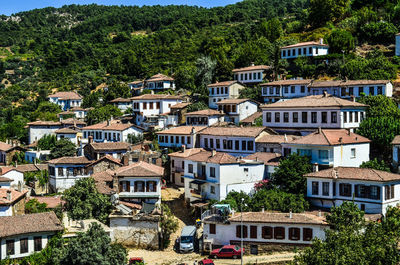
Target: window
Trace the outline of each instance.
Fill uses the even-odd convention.
[[[239,140],[235,140],[235,150],[239,150],[240,148],[240,141]]]
[[[242,150],[247,150],[247,143],[244,139],[242,142]]]
[[[291,86],[291,93],[294,94],[295,92],[295,86]]]
[[[150,102],[149,105],[149,109],[153,109],[153,102]]]
[[[353,113],[355,112],[349,112],[349,122],[352,123],[353,121]]]
[[[313,123],[317,123],[317,112],[311,112],[311,122]]]
[[[273,93],[273,87],[270,87],[269,90],[269,94],[272,95]]]
[[[302,112],[302,123],[307,123],[308,122],[307,120],[308,116],[307,118],[308,114],[307,112]]]
[[[171,159],[171,167],[175,167],[175,160]]]
[[[134,184],[134,191],[137,192],[145,192],[145,188],[144,181],[135,181]],[[128,181],[126,181],[128,187],[130,186],[130,182]]]
[[[176,136],[175,139],[175,141],[178,145],[179,141],[179,136]]]
[[[6,240],[6,255],[14,255],[15,253],[15,247],[14,240]]]
[[[212,234],[216,234],[216,224],[209,224],[209,233]]]
[[[243,168],[244,172],[247,173],[248,173],[248,168]]]
[[[321,112],[321,123],[327,123],[327,112]]]
[[[246,225],[240,226],[242,225],[237,225],[236,228],[236,237],[238,238],[247,238],[247,227]],[[242,236],[243,234],[243,237]]]
[[[172,136],[170,136],[170,142],[173,143],[174,143],[174,137]]]
[[[256,239],[257,237],[257,226],[255,226],[251,225],[250,228],[250,238]]]
[[[34,251],[41,251],[42,249],[42,237],[40,236],[36,237],[34,237]]]
[[[319,195],[319,182],[315,181],[313,181],[312,184],[312,195]]]
[[[261,72],[258,72],[258,79],[261,80]]]
[[[364,112],[360,112],[360,121],[361,123],[364,119]]]
[[[210,167],[210,177],[215,178],[215,167]]]
[[[252,151],[253,151],[253,141],[248,141],[247,144],[247,150]]]
[[[318,151],[319,155],[319,159],[323,160],[327,160],[328,158],[328,152],[329,154],[328,150],[320,150]]]
[[[277,239],[285,239],[285,228],[283,227],[275,227],[274,230],[274,238]]]
[[[147,103],[145,101],[143,104],[143,109],[147,109]]]
[[[220,149],[220,139],[216,139],[216,148],[219,149]]]
[[[193,173],[193,164],[189,164],[188,167],[188,171],[189,173]]]
[[[289,239],[292,240],[300,240],[300,228],[289,228]]]
[[[189,136],[187,136],[187,144],[191,144],[191,137]]]
[[[208,138],[204,138],[204,147],[207,148],[208,148]]]
[[[156,109],[160,109],[160,102],[156,102]]]
[[[331,123],[337,123],[337,112],[331,112]]]
[[[185,142],[185,137],[183,136],[181,136],[181,144],[184,144]]]
[[[23,238],[21,239],[20,240],[20,251],[21,255],[23,253],[27,253],[29,251],[28,244],[28,238]]]
[[[353,87],[349,87],[349,95],[352,96],[354,95],[354,88]]]
[[[286,50],[283,50],[282,53],[282,57],[286,57]]]
[[[309,228],[303,228],[303,241],[311,241],[313,237],[313,229]]]
[[[269,122],[267,123],[271,122],[271,112],[267,112],[266,115],[266,122]]]
[[[377,89],[377,95],[382,95],[383,93],[383,91],[382,86],[378,86]]]
[[[344,123],[347,123],[347,112],[343,112],[343,115]]]
[[[374,87],[372,86],[373,87],[369,87],[369,95],[374,95]]]
[[[364,94],[364,88],[362,87],[360,87],[359,86],[358,91],[360,97],[363,92]]]
[[[322,195],[327,196],[329,196],[329,192],[330,184],[329,182],[324,182],[323,181],[322,186],[323,184],[322,189],[323,187],[322,191]]]
[[[303,48],[303,54],[306,55],[307,51],[307,49],[305,48]]]
[[[359,120],[359,112],[354,112],[354,122],[358,122]]]
[[[305,93],[305,86],[302,86],[300,87],[301,93]]]
[[[291,50],[287,50],[288,57],[291,56]]]
[[[288,112],[284,112],[283,115],[283,119],[284,123],[288,123],[289,121],[289,113]]]
[[[343,183],[339,184],[339,195],[341,196],[350,197],[352,193],[352,188],[351,184],[350,184]]]
[[[355,148],[351,148],[351,158],[356,158],[356,149]]]
[[[294,123],[298,123],[298,112],[293,112],[292,122]]]
[[[289,90],[289,88],[290,87],[286,86],[284,88],[284,93],[287,94],[288,94]]]
[[[149,181],[147,182],[146,183],[146,192],[156,192],[157,190],[157,182],[155,181]]]
[[[389,200],[394,198],[394,185],[386,185],[385,188],[385,200]]]
[[[312,153],[310,149],[299,149],[298,148],[297,153],[302,156],[307,156],[311,158],[312,157]]]
[[[298,48],[298,55],[301,55],[302,51],[302,49],[300,48]]]
[[[317,46],[316,48],[316,54],[320,53],[319,52],[319,48]]]
[[[256,80],[257,78],[257,73],[253,73],[253,79]]]
[[[228,87],[225,87],[225,94],[228,94]]]
[[[209,139],[210,141],[210,148],[213,149],[214,149],[214,139],[213,138]]]
[[[378,186],[370,186],[370,191],[369,198],[372,199],[380,199],[380,187]]]
[[[275,122],[278,123],[280,122],[280,113],[279,112],[275,112]]]
[[[309,47],[309,54],[312,54],[312,47]]]
[[[60,167],[58,169],[58,176],[63,176],[64,174],[64,168]]]
[[[273,237],[273,228],[268,226],[263,226],[262,229],[262,238],[267,239],[272,239]]]
[[[210,192],[211,194],[215,194],[215,186],[210,186]]]

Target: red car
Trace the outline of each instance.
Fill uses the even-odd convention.
[[[144,264],[144,262],[143,258],[139,257],[132,257],[134,258],[130,258],[129,261],[129,265]]]
[[[242,256],[241,255],[244,253],[244,248],[241,249],[239,246],[233,245],[226,245],[221,248],[213,250],[211,253],[211,257],[218,258],[233,258],[235,259]]]
[[[214,265],[214,263],[212,259],[204,259],[200,261],[199,261],[198,265]]]

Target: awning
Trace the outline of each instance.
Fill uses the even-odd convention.
[[[194,180],[189,183],[191,184],[198,184],[199,185],[206,184],[206,182],[201,180]]]

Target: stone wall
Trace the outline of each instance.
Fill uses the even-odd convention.
[[[244,241],[243,246],[245,250],[245,255],[254,254],[252,255],[263,254],[268,254],[274,252],[293,251],[297,249],[301,249],[306,247],[310,245],[306,244],[300,244],[292,243],[294,244],[265,243]],[[231,239],[230,244],[240,246],[240,241],[236,241],[232,240]]]

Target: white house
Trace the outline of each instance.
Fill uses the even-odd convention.
[[[262,212],[245,212],[241,213],[236,213],[231,217],[226,218],[218,216],[217,214],[208,216],[203,219],[204,227],[203,234],[203,238],[212,243],[213,246],[232,245],[240,245],[242,240],[246,254],[258,254],[272,251],[273,250],[282,250],[281,246],[306,246],[312,244],[312,239],[317,238],[321,240],[325,240],[325,230],[329,227],[324,217],[312,212],[298,213]]]
[[[225,122],[232,122],[236,124],[240,124],[238,123],[243,120],[257,112],[259,104],[259,103],[253,100],[249,99],[224,99],[226,100],[222,100],[217,103],[218,109],[218,110],[224,112],[222,113],[226,113],[224,118]]]
[[[63,139],[67,139],[76,145],[79,146],[81,139],[81,134],[82,136],[81,129],[77,127],[78,128],[62,128],[55,131],[56,136],[57,140]]]
[[[27,190],[23,190],[19,191],[9,187],[9,186],[5,185],[5,187],[0,188],[0,216],[12,216],[21,215],[25,214],[25,202],[26,196],[28,192]]]
[[[201,200],[214,199],[218,201],[225,199],[227,195],[230,191],[242,191],[248,193],[252,192],[255,184],[263,179],[264,175],[264,163],[260,161],[244,160],[222,152],[218,152],[214,151],[203,151],[192,155],[186,158],[184,164],[184,177],[185,199],[191,202]]]
[[[266,75],[266,72],[271,69],[271,67],[266,65],[254,65],[254,63],[253,62],[250,66],[241,68],[233,69],[234,79],[235,80],[241,82],[239,83],[255,85],[256,84],[263,82],[264,79]]]
[[[144,81],[142,80],[136,80],[131,82],[130,83],[129,81],[128,86],[131,90],[132,94],[138,95],[143,89],[144,87]]]
[[[8,167],[1,167],[0,170],[1,174],[0,177],[2,177],[7,178],[11,180],[10,185],[11,188],[18,189],[24,187],[25,182],[24,181],[24,172],[23,172],[16,167],[10,166],[6,166]]]
[[[282,144],[283,148],[289,152],[310,157],[312,164],[316,164],[322,167],[337,167],[341,166],[346,167],[359,167],[364,162],[369,161],[370,145],[370,140],[360,135],[351,132],[345,129],[320,129],[315,132],[297,139]]]
[[[395,40],[395,56],[400,56],[400,33],[398,33],[397,35],[396,33]]]
[[[199,132],[200,132],[206,128],[205,126],[180,126],[174,127],[169,129],[157,132],[159,147],[175,148],[179,148],[183,146],[187,148],[191,148],[198,147],[199,143],[198,142],[198,136]]]
[[[300,133],[304,135],[318,128],[335,129],[353,129],[358,128],[365,116],[367,105],[356,102],[343,99],[325,93],[322,95],[317,95],[291,99],[261,106],[263,113],[263,125],[271,128],[279,132],[291,134]]]
[[[320,39],[319,43],[315,41],[303,42],[295,44],[282,47],[281,48],[281,58],[284,59],[294,59],[302,56],[313,57],[317,56],[326,55],[328,54],[329,46],[325,44],[323,44],[323,39]]]
[[[276,102],[282,99],[286,99],[297,98],[306,96],[310,95],[308,86],[311,84],[312,80],[310,79],[302,79],[298,80],[283,80],[270,82],[261,84],[262,97],[264,98],[264,103],[271,103]]]
[[[258,152],[262,152],[277,153],[286,155],[288,154],[283,153],[282,143],[283,144],[299,138],[302,136],[288,135],[284,134],[286,135],[265,135],[262,137],[257,138],[256,143],[256,151]]]
[[[16,216],[4,217],[0,217],[0,259],[3,260],[7,258],[13,259],[26,257],[45,248],[51,237],[58,233],[63,231],[63,226],[53,211],[48,212],[29,214]]]
[[[160,73],[155,75],[154,75],[144,81],[144,89],[157,90],[163,91],[161,90],[175,89],[175,85],[174,80],[173,78]]]
[[[259,161],[263,162],[265,166],[264,175],[264,179],[270,179],[272,174],[274,173],[276,169],[279,165],[282,157],[280,153],[279,153],[258,152],[247,156],[243,158],[243,160],[248,161]]]
[[[215,150],[221,152],[226,152],[233,155],[244,155],[251,154],[256,152],[256,140],[261,137],[265,135],[271,134],[275,134],[274,132],[264,127],[208,127],[199,132],[200,137],[199,142],[199,147],[211,150]]]
[[[49,159],[50,155],[50,150],[40,150],[36,151],[32,150],[29,150],[25,152],[25,160],[29,162],[30,163],[34,163],[39,160],[41,161],[45,161]]]
[[[189,149],[183,148],[183,150],[176,152],[168,154],[170,158],[170,182],[178,186],[183,187],[184,185],[184,177],[185,159],[190,156],[194,154],[201,152],[206,150],[202,148],[191,148]]]
[[[132,108],[132,103],[131,99],[123,98],[117,98],[112,100],[109,102],[118,108],[123,112],[124,112],[129,109]]]
[[[204,109],[206,110],[201,110],[187,113],[185,114],[186,118],[186,125],[191,126],[210,126],[224,121],[224,117],[223,119],[224,114],[220,111],[215,110],[211,109]]]
[[[114,120],[109,120],[104,122],[92,125],[82,128],[83,134],[83,138],[88,144],[89,140],[89,136],[93,137],[93,142],[128,142],[130,135],[138,136],[143,135],[144,129],[134,124],[128,122],[124,123],[120,120],[116,120],[112,119]]]
[[[62,110],[66,111],[67,110],[76,107],[80,107],[82,103],[82,98],[78,93],[74,92],[57,92],[48,96],[50,102],[51,102],[60,106]]]
[[[145,128],[146,130],[151,127],[155,128],[160,127],[159,120],[161,114],[169,113],[171,110],[171,106],[182,103],[182,98],[178,96],[167,95],[163,94],[145,94],[131,98],[132,102],[132,106],[134,118],[137,125]],[[167,125],[162,125],[161,127],[162,129]]]
[[[100,143],[90,142],[84,148],[84,153],[87,158],[91,160],[95,159],[95,160],[99,159],[104,156],[108,155],[113,157],[117,159],[122,159],[123,155],[127,153],[127,152],[131,150],[131,146],[129,143],[123,142],[104,142]]]
[[[60,119],[61,120],[65,119],[66,117],[70,117],[71,115],[75,116],[76,119],[78,119],[82,120],[86,118],[87,114],[92,108],[89,108],[85,109],[81,107],[76,107],[69,109],[69,110],[58,113],[57,115]]]
[[[395,168],[397,172],[399,172],[400,160],[400,135],[396,135],[391,143],[392,145],[392,164],[394,168]]]
[[[327,208],[340,205],[345,201],[352,201],[358,205],[361,209],[367,213],[376,214],[385,214],[388,206],[396,207],[400,201],[400,175],[384,171],[366,168],[344,167],[337,167],[310,173],[305,175],[307,179],[307,196],[313,205],[320,207]]]
[[[225,81],[223,82],[219,82],[211,84],[207,86],[209,90],[209,108],[216,109],[218,108],[217,102],[218,102],[225,99],[235,99],[239,97],[240,95],[240,91],[246,87],[237,81]]]
[[[82,156],[83,157],[63,157],[55,159],[48,161],[49,179],[50,188],[54,192],[62,192],[67,189],[73,186],[78,179],[89,177],[89,176],[85,170],[86,165],[90,164],[90,162],[87,158]]]

